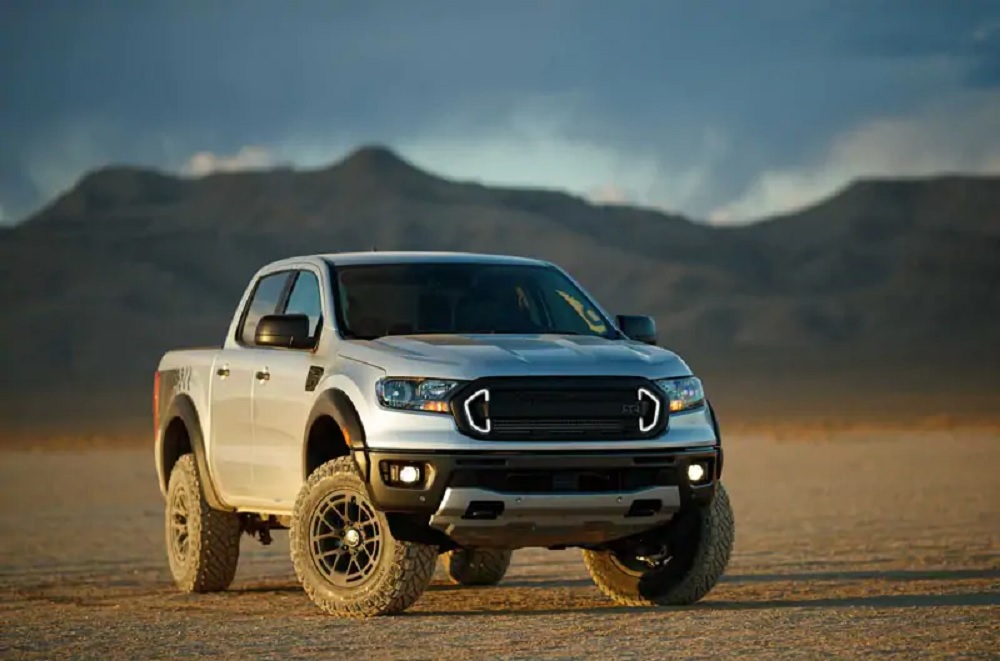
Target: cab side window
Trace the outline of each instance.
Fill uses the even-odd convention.
[[[318,339],[319,334],[322,323],[322,308],[319,281],[314,272],[302,270],[298,272],[285,309],[285,314],[301,314],[309,316],[311,339]]]
[[[267,315],[275,314],[280,303],[287,283],[291,274],[287,271],[264,276],[258,281],[246,310],[239,333],[239,338],[242,343],[248,345],[254,345],[257,325],[261,318]]]

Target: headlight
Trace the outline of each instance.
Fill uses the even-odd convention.
[[[414,378],[386,378],[378,381],[376,385],[377,396],[379,401],[383,406],[396,409],[425,411],[443,413],[449,413],[447,396],[461,383],[457,381],[436,379]]]
[[[681,378],[662,379],[655,382],[664,392],[668,401],[668,408],[670,412],[679,412],[698,407],[704,403],[705,396],[701,382],[697,377],[683,377]]]

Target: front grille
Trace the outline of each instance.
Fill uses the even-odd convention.
[[[615,437],[623,435],[631,431],[632,426],[623,420],[589,419],[558,419],[554,420],[538,419],[525,420],[511,419],[494,419],[492,423],[494,434],[499,437],[510,438],[518,437],[531,438],[538,436],[545,436],[555,438],[585,434],[593,438]]]
[[[666,424],[667,412],[655,386],[647,379],[626,377],[490,378],[478,380],[466,385],[453,399],[452,409],[459,427],[464,433],[477,438],[493,440],[607,440],[648,438],[662,433]]]

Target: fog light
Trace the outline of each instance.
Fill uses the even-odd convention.
[[[383,483],[388,486],[398,488],[418,489],[424,487],[425,482],[429,479],[433,471],[429,464],[389,461],[379,461],[379,470]]]
[[[688,466],[688,478],[691,483],[697,483],[703,480],[706,475],[705,467],[703,464],[693,463]]]
[[[407,465],[400,468],[399,473],[399,481],[405,484],[414,484],[420,480],[420,471],[418,467],[411,465]]]

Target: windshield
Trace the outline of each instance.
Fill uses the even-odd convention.
[[[559,270],[548,266],[469,263],[408,263],[337,266],[335,270],[339,323],[346,337],[371,339],[388,335],[433,334],[565,334],[617,337],[617,333],[588,297]]]

